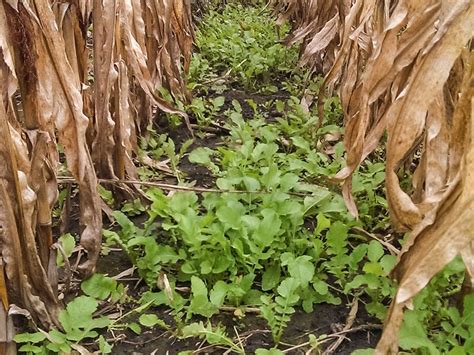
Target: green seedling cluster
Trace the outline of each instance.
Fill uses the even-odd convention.
[[[202,21],[196,33],[196,52],[193,56],[190,72],[191,87],[205,87],[206,83],[213,84],[213,89],[221,90],[227,85],[232,82],[249,89],[261,88],[261,81],[269,83],[270,75],[274,75],[278,72],[287,73],[296,66],[297,56],[297,48],[289,49],[280,43],[282,38],[288,31],[288,27],[278,28],[273,19],[268,15],[271,10],[237,4],[229,4],[221,11],[211,11]]]

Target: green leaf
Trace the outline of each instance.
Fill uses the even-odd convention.
[[[108,190],[101,185],[98,185],[98,191],[100,196],[108,205],[112,205],[114,204],[114,200],[112,192]]]
[[[132,322],[127,325],[129,329],[131,329],[135,334],[140,335],[142,331],[140,326],[138,326],[140,325],[134,322]]]
[[[229,287],[224,281],[220,280],[218,281],[217,281],[213,288],[210,292],[210,302],[217,307],[221,307],[223,304]]]
[[[280,255],[281,266],[286,266],[290,264],[295,258],[294,254],[290,252],[285,252]]]
[[[208,290],[206,286],[202,280],[195,276],[191,276],[191,286],[192,296],[190,304],[188,310],[191,314],[196,314],[201,315],[208,318],[217,312],[218,308],[208,301]]]
[[[40,347],[34,345],[28,344],[26,344],[22,346],[18,349],[20,352],[29,353],[42,353],[43,351],[44,350]]]
[[[314,275],[315,270],[315,266],[311,261],[313,257],[307,256],[299,256],[288,264],[288,269],[290,276],[298,280],[300,284],[304,287],[311,281]]]
[[[369,274],[377,275],[378,276],[382,276],[384,273],[383,269],[381,265],[381,264],[374,262],[368,262],[370,263],[366,263],[363,267],[363,271]]]
[[[283,101],[279,100],[277,100],[276,103],[276,107],[277,111],[281,113],[282,112],[284,111],[285,107],[285,103]]]
[[[101,335],[99,338],[99,349],[102,355],[103,354],[108,354],[112,352],[112,350],[113,346],[108,343],[107,342],[103,336]]]
[[[331,226],[328,231],[326,235],[327,241],[328,246],[331,247],[333,254],[341,254],[347,243],[347,239],[348,233],[349,228],[345,224],[340,221],[335,221]]]
[[[225,102],[225,97],[221,96],[220,96],[213,99],[212,102],[213,105],[216,110],[223,106]]]
[[[327,283],[321,280],[319,280],[313,283],[313,285],[314,289],[321,295],[327,295],[329,290],[328,285]]]
[[[204,332],[206,332],[206,328],[202,322],[194,322],[190,324],[183,327],[182,332],[183,337],[198,337]]]
[[[265,209],[261,212],[263,219],[260,223],[255,233],[254,239],[260,246],[264,247],[270,245],[273,241],[275,237],[278,233],[280,231],[281,221],[279,217],[274,210],[270,209]]]
[[[463,314],[464,316],[464,323],[469,326],[474,326],[474,294],[469,294],[464,297],[463,309],[464,308]]]
[[[293,189],[297,186],[299,181],[299,177],[295,174],[291,173],[286,173],[288,174],[283,175],[280,180],[280,186],[283,191],[289,191]]]
[[[160,321],[160,319],[154,314],[143,314],[139,317],[139,321],[142,326],[149,327],[149,328],[153,327],[159,323]]]
[[[35,332],[37,333],[23,333],[15,335],[14,340],[17,343],[27,343],[25,342],[38,343],[43,341],[47,338],[46,337],[43,333],[39,332]]]
[[[82,327],[87,327],[91,324],[92,320],[92,314],[96,311],[98,306],[98,302],[94,299],[90,297],[86,296],[80,296],[71,301],[67,306],[65,310],[61,311],[59,315],[59,320],[64,329],[68,333],[75,329]]]
[[[157,262],[165,264],[171,263],[175,263],[182,258],[176,253],[175,249],[170,246],[166,245],[158,245],[155,254],[157,261]]]
[[[319,342],[317,337],[313,334],[309,334],[309,343],[312,348],[315,349],[319,346]]]
[[[61,236],[58,241],[61,245],[63,249],[65,254],[68,258],[71,256],[76,244],[75,238],[70,234],[66,234],[62,236]],[[56,262],[57,266],[63,266],[64,264],[63,254],[60,252],[57,253]]]
[[[284,298],[289,300],[293,300],[294,301],[290,303],[296,303],[299,298],[299,296],[295,294],[296,290],[300,285],[298,281],[294,278],[288,278],[284,280],[283,280],[277,289],[278,294]]]
[[[240,202],[229,200],[226,205],[219,207],[216,212],[216,215],[223,224],[228,228],[237,230],[241,228],[242,223],[241,222],[241,217],[244,213],[244,207]]]
[[[369,244],[367,252],[368,259],[373,262],[377,262],[384,254],[384,250],[382,245],[378,241],[372,240]]]
[[[433,342],[428,339],[427,334],[415,311],[406,311],[404,315],[404,319],[402,327],[400,332],[399,339],[399,343],[401,348],[405,350],[425,349],[429,351],[433,355],[441,354],[433,343]]]
[[[311,150],[309,142],[305,139],[299,136],[293,136],[295,137],[291,137],[293,143],[296,147],[301,149],[307,152]]]
[[[304,203],[305,215],[309,211],[314,207],[318,206],[322,201],[331,196],[331,192],[320,187],[317,191],[313,192],[313,195],[304,198]],[[318,224],[318,229],[316,229],[315,234],[318,234],[325,229],[329,228],[331,224],[330,220],[326,218],[323,214],[319,213],[317,218]],[[298,186],[301,191],[301,182]]]
[[[211,158],[211,157],[214,153],[214,151],[209,148],[205,147],[199,147],[191,152],[188,157],[189,161],[192,163],[200,164],[204,165],[208,165],[212,163]]]
[[[263,272],[262,281],[262,289],[263,291],[267,291],[271,290],[277,286],[279,284],[281,275],[281,270],[279,265],[273,265],[269,267],[268,267],[264,273]]]
[[[320,214],[317,215],[317,224],[316,229],[314,233],[314,235],[319,236],[322,231],[327,229],[330,228],[331,224],[331,222],[325,215],[320,213]],[[305,199],[305,203],[306,205],[306,201]]]
[[[56,344],[62,344],[67,341],[67,336],[56,329],[52,329],[49,333],[48,339],[53,343]]]
[[[260,182],[256,179],[252,177],[248,176],[245,176],[242,180],[244,184],[246,189],[249,191],[259,191],[261,188]]]
[[[243,180],[240,178],[218,178],[216,181],[216,185],[217,185],[219,189],[226,190],[233,190],[235,186],[235,185],[240,184],[240,182]]]
[[[205,327],[202,321],[198,323],[191,323],[190,325],[183,327],[182,332],[184,337],[194,337],[205,338],[209,344],[218,344],[229,345],[235,349],[240,349],[233,344],[232,340],[228,338],[224,328],[219,325],[213,328],[212,324],[208,323]]]
[[[94,274],[90,278],[86,280],[81,284],[81,288],[83,292],[87,295],[101,300],[105,300],[117,287],[117,282],[113,279],[102,274]]]
[[[391,272],[395,265],[397,261],[397,257],[394,255],[387,255],[389,254],[385,255],[380,259],[380,265],[382,266],[385,275],[389,275],[390,271]]]
[[[467,355],[467,354],[464,348],[460,346],[456,346],[447,353],[447,355]]]
[[[263,175],[261,178],[261,182],[264,187],[270,189],[277,187],[277,186],[280,182],[280,177],[281,173],[278,169],[278,166],[275,164],[273,164],[268,167],[262,168],[262,171]]]

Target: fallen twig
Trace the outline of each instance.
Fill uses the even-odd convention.
[[[322,344],[327,342],[334,338],[336,338],[342,335],[353,333],[366,330],[380,329],[384,329],[382,324],[364,324],[359,326],[351,328],[352,329],[345,330],[328,335],[318,343]],[[283,350],[282,352],[286,354],[291,352],[294,350],[305,347],[310,345],[310,341],[303,343],[287,349]]]
[[[172,184],[156,182],[131,180],[98,179],[99,183],[114,184],[121,184],[138,185],[162,188],[160,189],[171,191],[186,191],[200,193],[227,193],[250,194],[262,195],[263,194],[271,194],[274,192],[262,190],[258,191],[236,190],[210,189],[212,188],[195,187],[181,186]],[[58,184],[76,183],[73,177],[58,177]],[[285,192],[289,195],[301,197],[309,197],[313,195],[309,193],[289,192]]]
[[[379,242],[391,252],[391,253],[395,255],[399,255],[400,253],[400,249],[399,251],[396,247],[373,234],[359,227],[353,227],[352,230],[358,233],[360,233],[366,236]]]
[[[357,315],[358,309],[358,299],[359,298],[355,297],[352,303],[351,308],[349,314],[347,318],[346,324],[343,329],[344,330],[342,331],[351,329],[353,325]],[[337,340],[326,349],[323,353],[323,355],[328,355],[334,353],[343,341],[345,337],[344,337],[343,333],[342,335],[338,336]]]
[[[245,313],[249,313],[260,314],[260,310],[259,308],[247,307],[236,307],[226,306],[222,306],[218,308],[220,309],[218,310],[226,312],[231,312],[235,313],[236,311],[240,311],[245,314]]]

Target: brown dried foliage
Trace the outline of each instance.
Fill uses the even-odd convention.
[[[390,214],[394,225],[401,231],[411,231],[409,240],[405,243],[393,275],[400,283],[390,309],[382,338],[377,348],[377,354],[398,353],[397,334],[403,318],[403,309],[420,290],[424,288],[432,277],[458,255],[462,255],[466,268],[466,292],[472,292],[474,274],[474,131],[472,120],[474,107],[473,94],[473,64],[472,42],[474,34],[474,3],[469,0],[425,0],[354,0],[332,1],[304,0],[276,1],[281,20],[289,19],[294,25],[294,32],[288,39],[289,43],[303,40],[302,59],[324,73],[326,86],[329,92],[336,86],[344,109],[347,166],[335,176],[343,182],[343,193],[349,210],[357,216],[357,209],[351,194],[351,178],[354,171],[377,147],[386,133],[386,183]],[[405,166],[416,166],[409,191],[402,189],[400,182]]]
[[[12,336],[11,313],[27,311],[37,323],[47,327],[57,322],[57,314],[61,306],[57,294],[56,250],[52,233],[52,212],[58,196],[57,174],[60,157],[58,143],[62,146],[68,169],[78,184],[80,197],[81,244],[88,257],[78,268],[85,276],[93,272],[100,251],[102,222],[101,203],[97,190],[97,177],[117,179],[135,178],[136,174],[133,158],[137,148],[137,137],[153,118],[153,107],[186,116],[160,97],[158,89],[165,86],[177,100],[189,97],[182,73],[188,69],[193,36],[189,1],[185,0],[76,0],[72,1],[0,0],[0,353],[4,353]],[[93,23],[93,39],[89,29]],[[93,50],[88,44],[92,40]]]

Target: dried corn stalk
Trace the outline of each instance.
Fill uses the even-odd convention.
[[[342,1],[336,0],[328,1],[306,0],[272,0],[275,10],[278,15],[277,23],[281,24],[286,21],[291,21],[293,30],[285,39],[286,45],[292,45],[302,41],[301,63],[306,65],[310,65],[315,72],[320,73],[327,72],[333,64],[340,39],[340,33],[342,32],[343,20],[350,8],[351,0],[346,0]]]
[[[343,22],[334,25],[327,15],[327,1],[281,1],[287,5],[282,16],[292,17],[296,28],[293,37],[304,40],[303,60],[319,63],[325,51],[336,53],[330,69],[324,71],[326,85],[331,92],[333,87],[338,87],[345,118],[345,145],[347,153],[347,166],[336,175],[343,182],[343,194],[350,211],[357,216],[357,209],[351,194],[351,176],[360,163],[377,147],[386,131],[388,138],[386,145],[386,173],[387,195],[391,217],[395,226],[404,231],[412,231],[410,239],[405,245],[393,274],[399,282],[399,288],[390,310],[383,336],[377,348],[379,354],[398,353],[397,335],[403,316],[403,308],[429,281],[439,271],[457,255],[462,255],[466,265],[466,287],[472,290],[474,270],[474,193],[473,176],[474,162],[472,114],[474,108],[473,95],[473,58],[471,41],[474,35],[474,2],[467,0],[432,0],[428,1],[406,0],[357,0],[337,2],[332,8]],[[400,187],[399,174],[408,162],[417,166],[410,191],[405,191]],[[316,16],[313,23],[308,16]],[[419,161],[413,158],[419,152]]]
[[[80,271],[87,275],[93,271],[100,251],[102,221],[101,216],[101,202],[97,192],[97,176],[122,179],[135,176],[134,156],[140,131],[150,123],[154,108],[186,116],[160,97],[159,90],[166,87],[175,99],[184,100],[189,96],[183,74],[188,69],[193,35],[189,0],[102,0],[49,1],[39,0],[0,0],[0,354],[6,351],[5,345],[12,339],[11,314],[19,312],[15,305],[30,313],[33,319],[44,326],[55,324],[60,306],[57,296],[57,278],[55,249],[52,231],[52,211],[58,196],[57,173],[60,158],[58,143],[62,146],[68,169],[78,184],[80,196],[81,243],[88,257],[80,266]]]

